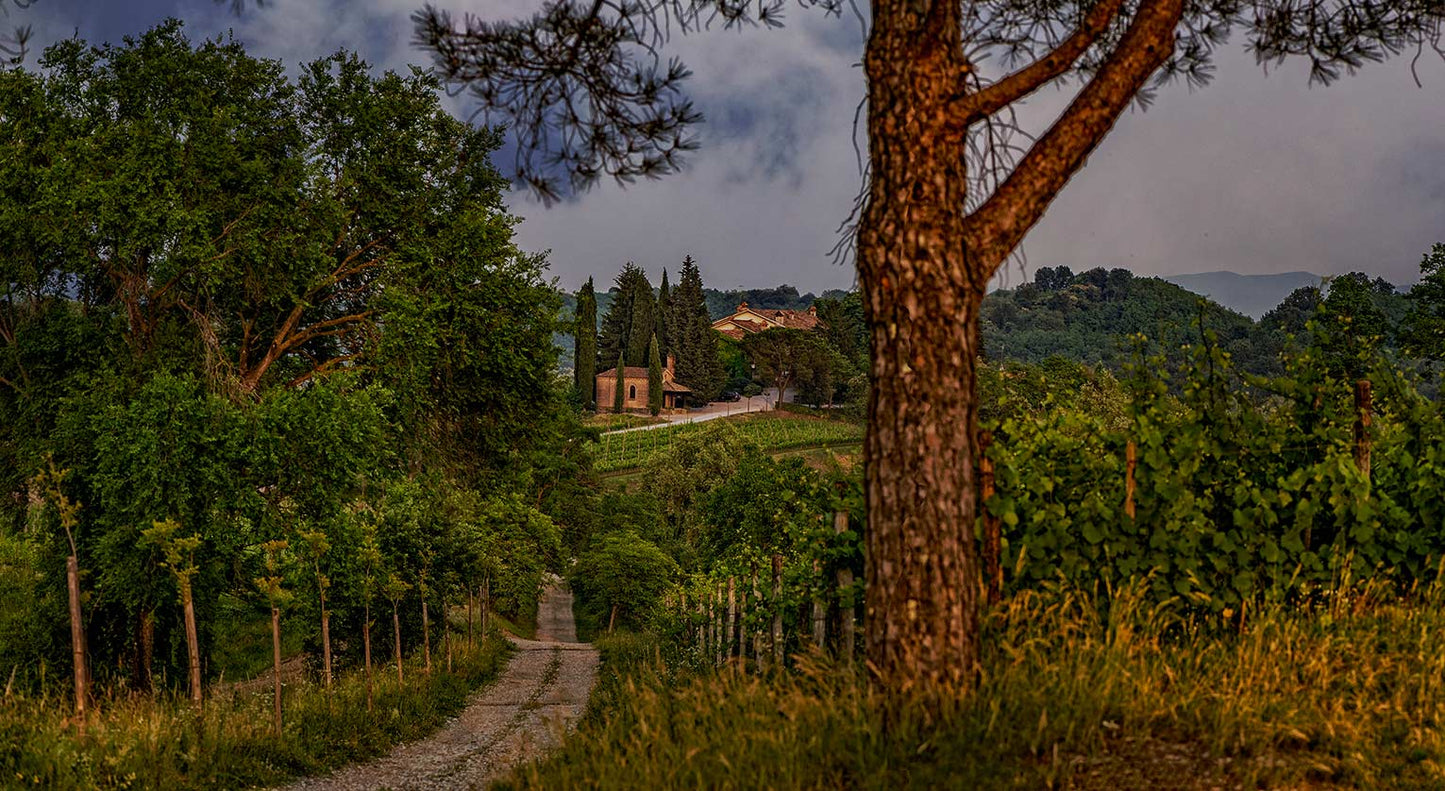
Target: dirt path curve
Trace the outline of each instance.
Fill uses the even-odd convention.
[[[385,757],[363,764],[352,765],[327,776],[305,779],[285,788],[289,791],[328,791],[464,789],[483,789],[520,761],[535,758],[555,745],[564,727],[575,721],[583,711],[597,671],[598,656],[591,644],[577,643],[572,612],[572,594],[556,579],[549,584],[539,605],[537,640],[511,639],[518,649],[500,679],[478,692],[464,711],[438,732],[422,740],[397,747]]]

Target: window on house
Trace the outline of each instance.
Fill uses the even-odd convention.
[[[635,385],[629,387],[629,400],[636,400],[636,389]]]

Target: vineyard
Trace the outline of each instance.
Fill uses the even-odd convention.
[[[862,443],[863,426],[834,420],[806,419],[760,414],[752,416],[724,420],[735,427],[747,442],[769,451],[836,445],[849,445]],[[696,435],[707,428],[707,423],[676,424],[654,429],[602,434],[595,447],[594,464],[597,472],[606,473],[639,468],[657,451],[671,448],[680,439]]]

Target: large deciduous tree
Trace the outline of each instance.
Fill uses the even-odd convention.
[[[1079,0],[1039,4],[1020,0],[874,0],[863,61],[867,84],[868,185],[856,228],[856,261],[871,333],[871,390],[865,455],[868,523],[867,655],[882,685],[897,692],[967,688],[979,657],[978,573],[971,533],[976,511],[973,470],[979,311],[986,285],[1129,105],[1151,85],[1180,75],[1195,83],[1206,80],[1214,49],[1235,33],[1262,62],[1307,59],[1312,81],[1325,82],[1400,51],[1438,47],[1445,4],[1405,0],[1199,0]],[[442,77],[469,89],[485,113],[517,130],[516,176],[550,199],[609,175],[623,182],[672,172],[695,143],[689,132],[699,116],[680,89],[688,71],[676,60],[664,61],[660,49],[671,31],[693,32],[719,19],[726,26],[779,23],[783,0],[637,4],[616,0],[557,0],[531,18],[513,22],[458,21],[429,5],[416,15],[417,40],[433,52]],[[1013,107],[1040,89],[1065,82],[1078,87],[1049,129],[1023,143],[1008,134]],[[841,0],[802,0],[803,5],[841,11]]]

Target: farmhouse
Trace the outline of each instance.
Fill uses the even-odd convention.
[[[627,366],[623,368],[623,412],[647,412],[649,408],[649,373],[647,367]],[[682,409],[693,391],[675,381],[675,361],[673,355],[668,355],[667,362],[663,370],[663,410]],[[596,402],[598,411],[613,411],[615,400],[615,389],[617,385],[616,367],[596,374]]]
[[[816,329],[820,323],[816,313],[816,308],[811,306],[805,311],[774,309],[751,309],[746,302],[741,302],[733,314],[713,322],[711,328],[735,340],[740,340],[747,335],[762,332],[769,329],[782,328],[809,330]]]

